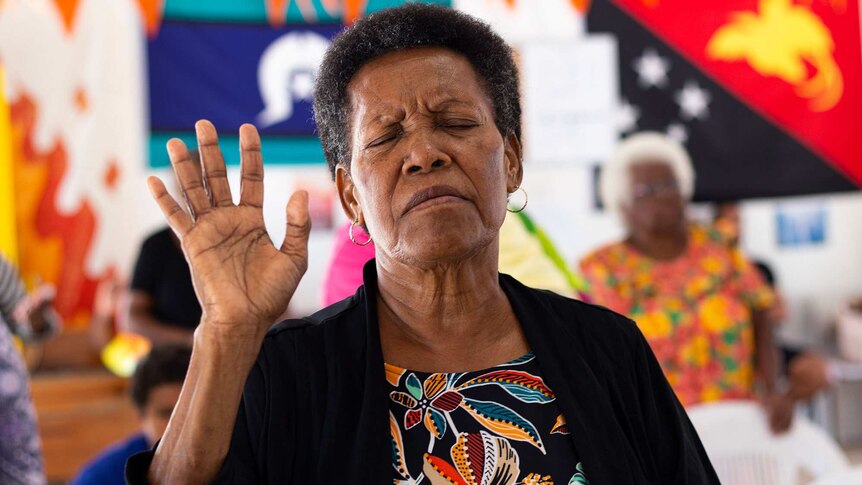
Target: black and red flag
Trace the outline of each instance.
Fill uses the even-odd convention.
[[[696,200],[724,200],[848,191],[862,188],[862,59],[859,0],[601,0],[592,2],[586,21],[590,32],[612,33],[618,38],[621,93],[620,121],[624,132],[648,130],[665,132],[687,146],[697,171]]]

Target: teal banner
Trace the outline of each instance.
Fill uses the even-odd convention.
[[[253,22],[258,23],[267,22],[265,0],[166,0],[164,15],[165,19],[231,22]],[[296,0],[288,0],[288,7],[286,21],[290,23],[328,23],[341,22],[342,18],[330,15],[324,7],[321,0],[313,0],[309,1],[314,10],[314,18],[307,14],[303,15]],[[366,6],[365,13],[372,13],[376,11],[397,6],[408,2],[404,0],[368,0]],[[424,0],[420,3],[426,3],[447,6],[451,6],[451,0]]]
[[[307,137],[300,138],[271,136],[262,138],[262,156],[266,164],[323,164],[325,161],[321,146],[317,138]],[[178,138],[184,141],[189,148],[197,148],[196,138],[193,132],[182,132],[166,133],[160,132],[151,134],[149,143],[150,163],[150,168],[164,168],[170,166],[170,161],[167,154],[166,147],[167,141],[172,138]],[[240,165],[238,134],[219,133],[219,139],[221,148],[227,165]]]

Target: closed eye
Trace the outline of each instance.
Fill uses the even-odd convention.
[[[394,140],[398,137],[399,133],[395,132],[391,132],[393,133],[388,133],[384,135],[373,140],[364,147],[368,148],[372,148],[377,147]]]
[[[451,119],[453,120],[448,120],[438,123],[438,127],[449,129],[463,129],[472,128],[478,126],[478,123],[471,120],[461,119]]]
[[[377,139],[366,145],[366,148],[371,148],[379,146],[395,138],[393,137],[395,136],[385,136],[387,137],[382,137]]]

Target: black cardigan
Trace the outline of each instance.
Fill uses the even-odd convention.
[[[353,296],[304,319],[281,322],[268,333],[246,384],[227,457],[215,483],[246,484],[391,484],[394,476],[389,432],[388,397],[376,313],[376,270],[373,260],[364,269],[364,285]],[[714,484],[720,483],[688,418],[666,380],[645,339],[632,321],[607,309],[526,287],[507,275],[500,275],[500,283],[522,327],[547,384],[553,390],[570,429],[570,434],[591,484]],[[152,450],[130,458],[125,473],[130,484],[145,483]]]

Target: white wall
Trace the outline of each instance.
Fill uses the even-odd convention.
[[[791,304],[793,320],[788,323],[787,333],[789,339],[818,342],[828,336],[836,308],[850,296],[862,294],[862,193],[851,193],[827,196],[785,198],[781,201],[769,200],[748,202],[742,205],[743,235],[742,245],[748,253],[771,264],[781,287]],[[777,245],[775,214],[776,204],[797,203],[824,204],[827,211],[827,233],[825,242],[821,245],[784,248]]]

